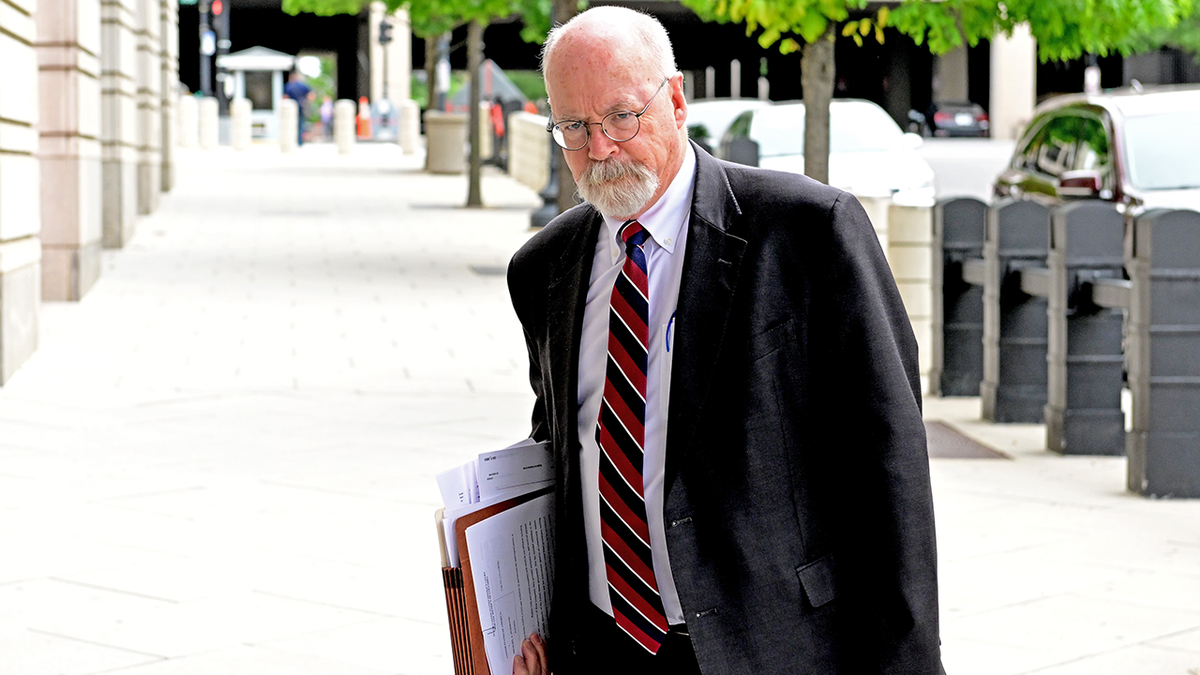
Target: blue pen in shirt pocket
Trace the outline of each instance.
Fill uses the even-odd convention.
[[[665,346],[668,353],[671,351],[675,314],[674,311],[667,325],[665,333]]]

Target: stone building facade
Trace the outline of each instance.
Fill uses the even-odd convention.
[[[160,192],[172,184],[171,144],[178,75],[178,0],[0,0],[0,386],[37,350],[40,302],[80,300],[101,275],[101,248],[123,246],[134,233],[137,214],[150,214],[158,205]]]

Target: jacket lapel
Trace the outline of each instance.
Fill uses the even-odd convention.
[[[555,593],[555,612],[565,620],[567,625],[577,625],[575,613],[587,597],[586,550],[582,526],[581,481],[578,458],[578,362],[584,309],[598,232],[603,220],[590,206],[579,207],[580,216],[562,224],[575,232],[557,256],[547,290],[547,323],[544,328],[548,367],[543,365],[544,390],[552,395],[546,413],[553,427],[552,434],[558,453],[556,458],[558,490],[556,496],[559,517],[556,529],[559,538],[556,588],[567,592]]]
[[[713,369],[721,350],[746,241],[729,233],[728,229],[741,214],[741,210],[731,190],[725,173],[719,162],[697,147],[697,166],[694,193],[682,279],[675,320],[675,354],[672,362],[666,470],[666,488],[668,493],[692,443],[691,438],[710,387]]]

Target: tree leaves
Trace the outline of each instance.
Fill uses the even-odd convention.
[[[1190,24],[1190,30],[1172,28],[1192,12],[1194,0],[905,0],[897,5],[867,4],[866,0],[682,0],[704,20],[745,24],[748,35],[758,34],[757,41],[765,48],[778,44],[781,53],[795,52],[801,41],[810,43],[820,38],[829,22],[841,24],[841,34],[861,46],[867,37],[883,43],[885,28],[894,28],[937,55],[1012,31],[1017,24],[1029,24],[1042,60],[1075,58],[1085,53],[1106,54],[1116,51],[1126,54],[1160,45],[1169,33],[1178,43],[1200,45],[1200,20]],[[871,14],[850,19],[851,14],[872,8],[877,8]]]

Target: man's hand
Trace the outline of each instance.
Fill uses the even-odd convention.
[[[533,633],[521,645],[522,654],[514,657],[513,668],[513,675],[551,675],[547,664],[546,643],[540,635]]]

